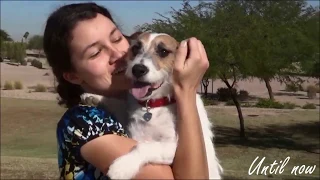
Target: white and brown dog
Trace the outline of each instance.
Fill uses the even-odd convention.
[[[82,100],[93,98],[101,104],[105,105],[108,110],[113,112],[120,120],[119,121],[125,125],[130,137],[138,142],[137,146],[127,154],[116,159],[110,167],[107,175],[112,179],[130,179],[135,176],[143,165],[150,163],[166,164],[170,165],[173,161],[175,155],[178,138],[175,125],[177,120],[176,106],[171,81],[173,65],[176,55],[176,51],[179,44],[174,38],[166,34],[145,32],[132,39],[131,46],[127,59],[127,64],[126,75],[133,80],[134,86],[128,95],[127,105],[129,118],[124,115],[124,105],[114,106],[114,100],[91,94],[83,94]],[[208,118],[204,105],[199,94],[196,101],[201,123],[207,155],[210,179],[221,179],[221,174],[223,171],[215,152],[215,147],[212,141],[214,135],[212,131],[212,125]]]

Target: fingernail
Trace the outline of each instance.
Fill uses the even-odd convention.
[[[185,40],[181,42],[182,46],[182,47],[186,47],[187,43]]]

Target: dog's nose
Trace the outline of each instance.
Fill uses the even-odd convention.
[[[149,72],[149,70],[145,65],[139,64],[135,64],[137,65],[134,65],[132,69],[132,73],[136,78],[140,78],[141,77]]]

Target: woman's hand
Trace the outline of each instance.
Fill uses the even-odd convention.
[[[209,62],[203,45],[200,41],[193,37],[187,40],[181,42],[177,52],[176,59],[174,63],[173,76],[173,82],[174,90],[176,95],[189,95],[196,94],[197,89],[202,79],[204,74],[209,66]]]
[[[177,102],[177,122],[178,144],[173,164],[173,171],[175,179],[208,179],[209,175],[207,161],[205,145],[196,99],[196,92],[206,70],[208,69],[209,65],[208,59],[204,48],[201,42],[195,38],[191,38],[187,41],[183,41],[178,49],[173,72],[173,83],[174,91]]]

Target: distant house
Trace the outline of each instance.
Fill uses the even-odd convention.
[[[43,50],[28,49],[27,48],[26,53],[27,57],[43,58],[46,58],[46,56]]]

